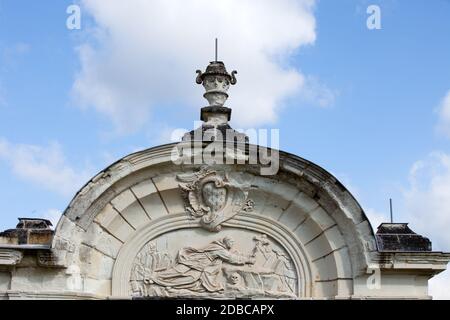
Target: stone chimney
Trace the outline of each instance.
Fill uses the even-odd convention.
[[[40,245],[45,244],[51,244],[54,232],[51,228],[52,224],[49,220],[44,219],[32,218],[19,218],[19,222],[15,229],[10,229],[0,233],[0,243],[3,244],[17,245],[38,244]]]
[[[430,240],[414,232],[408,227],[408,223],[382,223],[378,228],[376,235],[378,246],[380,251],[396,251],[405,252],[428,251],[432,251],[432,245]]]

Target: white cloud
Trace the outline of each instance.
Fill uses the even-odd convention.
[[[23,179],[29,181],[66,196],[70,196],[84,184],[90,176],[86,170],[79,172],[72,168],[67,162],[62,152],[61,148],[58,143],[53,143],[47,146],[42,146],[19,144],[10,144],[7,140],[0,138],[0,160],[6,161],[12,168],[14,174]]]
[[[411,224],[417,232],[423,235],[431,237],[433,241],[433,249],[446,250],[450,250],[450,234],[447,229],[450,224],[450,155],[442,152],[433,152],[426,159],[415,162],[411,169],[409,176],[410,184],[408,188],[403,191],[405,202],[406,211],[409,215]]]
[[[198,108],[207,103],[202,98],[203,89],[194,83],[196,69],[204,69],[209,61],[213,59],[213,38],[219,37],[219,60],[224,60],[229,70],[238,69],[238,85],[230,89],[231,97],[227,105],[233,108],[233,119],[237,125],[245,127],[275,121],[284,99],[300,92],[306,78],[301,72],[284,64],[295,50],[302,46],[313,44],[316,37],[314,11],[315,0],[262,0],[257,2],[250,0],[195,0],[191,1],[173,0],[133,1],[109,0],[82,0],[83,10],[95,19],[96,27],[88,32],[88,41],[82,43],[78,49],[82,68],[76,77],[73,89],[76,98],[81,105],[92,107],[112,119],[119,131],[125,132],[139,128],[148,120],[151,108],[176,104]],[[331,97],[322,84],[319,104],[327,104]]]
[[[450,90],[449,90],[444,98],[440,104],[440,105],[438,109],[439,117],[439,121],[437,127],[438,131],[445,136],[449,138],[450,138]]]
[[[186,133],[193,129],[179,128],[174,128],[164,124],[154,125],[148,134],[149,145],[153,146],[171,143],[176,142],[180,142],[185,133]]]
[[[185,134],[190,131],[186,130],[188,129],[179,128],[173,129],[175,128],[167,128],[166,130],[162,131],[160,136],[159,139],[160,142],[165,144],[167,143],[180,142]]]
[[[301,97],[306,101],[323,108],[333,106],[338,95],[338,93],[336,90],[332,90],[322,83],[320,81],[317,77],[313,76],[306,76],[304,85],[302,89]]]
[[[433,250],[446,251],[450,251],[450,233],[448,232],[450,223],[450,155],[442,152],[433,152],[426,159],[415,162],[411,169],[409,177],[410,181],[410,186],[404,192],[405,203],[407,212],[410,216],[410,221],[416,232],[430,238],[433,244]],[[450,293],[448,289],[450,286],[450,272],[448,270],[429,281],[429,293],[436,299],[450,299]]]

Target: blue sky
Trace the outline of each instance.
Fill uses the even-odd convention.
[[[313,161],[336,175],[354,194],[375,224],[388,217],[388,198],[394,198],[395,220],[410,223],[411,228],[430,237],[437,249],[450,251],[450,237],[441,226],[449,222],[450,184],[450,105],[446,110],[445,97],[450,91],[450,0],[339,1],[323,0],[304,10],[316,23],[296,21],[303,16],[288,18],[273,16],[291,6],[288,0],[285,5],[275,8],[268,27],[260,33],[244,23],[242,33],[229,34],[211,26],[212,34],[220,38],[221,57],[230,69],[244,70],[238,74],[243,85],[231,88],[230,95],[237,94],[229,104],[234,110],[236,127],[279,128],[281,149]],[[148,12],[149,20],[154,19],[141,34],[130,34],[130,51],[116,51],[115,44],[124,44],[128,37],[120,36],[121,19],[143,20],[132,11],[115,16],[117,12],[94,0],[81,1],[82,30],[68,30],[66,8],[74,1],[50,1],[0,0],[0,229],[15,227],[17,216],[55,216],[66,207],[76,190],[94,174],[126,154],[168,141],[169,132],[175,128],[191,129],[204,103],[201,88],[194,84],[195,68],[204,68],[212,57],[212,36],[202,28],[189,32],[192,25],[188,23],[185,31],[173,20],[173,30],[164,23],[176,16],[171,10],[157,12],[161,20],[156,18],[150,7]],[[255,92],[249,80],[258,66],[270,68],[261,84],[267,92],[267,113],[251,103]],[[118,106],[109,110],[88,90],[119,87],[121,95],[111,97]],[[371,4],[380,5],[382,30],[368,30],[366,7]],[[138,61],[145,61],[146,73],[133,73],[133,53]],[[152,98],[148,106],[137,98],[142,93],[143,99]],[[126,82],[115,79],[124,69]],[[110,54],[121,58],[101,63]],[[117,119],[129,113],[131,117],[118,124]],[[239,50],[240,37],[249,51]],[[161,82],[172,89],[160,93]],[[273,32],[273,38],[264,38],[263,31]],[[146,46],[142,53],[131,50],[141,46]],[[276,54],[267,59],[264,49]],[[139,83],[144,91],[136,91],[134,83]],[[133,30],[134,25],[124,20],[123,24]],[[107,69],[107,79],[97,75]],[[295,91],[302,78],[305,86]],[[287,80],[284,75],[292,71],[292,77]],[[103,85],[95,88],[96,78]],[[147,80],[149,96],[144,92]],[[238,90],[248,90],[250,97]],[[173,63],[166,57],[173,54]],[[127,84],[134,87],[128,93]],[[202,37],[194,38],[197,31]]]

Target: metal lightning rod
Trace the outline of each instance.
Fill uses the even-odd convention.
[[[215,38],[215,62],[219,61],[218,60],[218,40],[219,39]]]
[[[390,218],[392,224],[393,222],[393,209],[392,200],[390,197],[389,201],[390,205]]]

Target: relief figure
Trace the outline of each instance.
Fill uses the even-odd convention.
[[[178,253],[175,265],[170,269],[163,271],[154,273],[151,280],[157,284],[166,287],[169,291],[174,292],[178,290],[187,290],[198,293],[211,292],[219,292],[224,290],[222,280],[222,264],[225,262],[231,264],[238,265],[253,264],[256,260],[249,255],[245,255],[232,251],[234,244],[234,240],[230,237],[224,237],[223,239],[215,241],[200,249],[190,247],[182,248]]]

